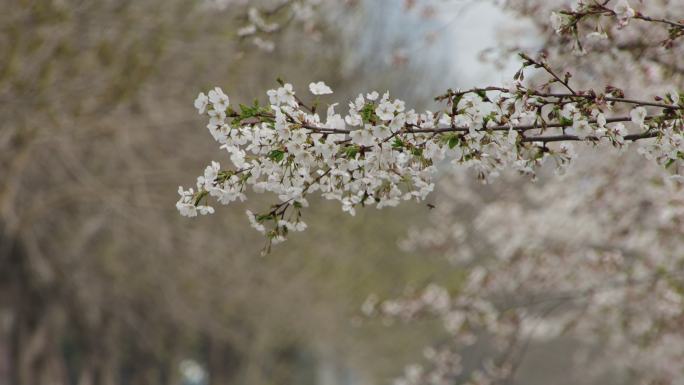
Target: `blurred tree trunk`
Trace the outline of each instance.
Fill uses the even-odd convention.
[[[0,353],[4,362],[0,364],[0,370],[7,372],[2,376],[11,385],[68,385],[68,378],[66,366],[59,344],[59,337],[64,328],[63,315],[57,304],[58,291],[45,284],[49,279],[50,272],[45,277],[46,269],[38,271],[29,254],[15,235],[7,231],[7,227],[0,223],[0,281],[0,288],[3,294],[0,298],[0,308],[3,318],[2,333],[3,337],[0,341]]]
[[[210,385],[226,385],[238,382],[236,377],[240,366],[240,353],[229,343],[209,338],[207,340],[207,359],[209,382]]]
[[[17,304],[16,311],[16,320],[12,332],[15,336],[12,351],[16,360],[15,367],[16,373],[12,376],[17,385],[41,385],[45,384],[64,385],[68,384],[66,367],[62,353],[57,339],[63,329],[61,316],[59,310],[53,305],[46,306],[36,299],[31,300],[29,294],[22,297],[26,302]]]

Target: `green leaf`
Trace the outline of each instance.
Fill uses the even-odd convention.
[[[460,144],[460,140],[458,136],[454,134],[454,135],[449,136],[447,140],[447,145],[448,145],[450,149],[452,149],[458,145]]]
[[[220,171],[217,176],[216,180],[219,182],[221,182],[225,181],[231,177],[234,173],[234,171],[230,170],[226,170],[224,171]]]
[[[354,158],[356,155],[360,150],[360,148],[359,147],[355,145],[351,145],[344,148],[344,150],[343,150],[347,158]]]
[[[265,221],[272,220],[275,218],[274,215],[270,214],[265,214],[267,215],[256,215],[255,218],[257,222],[262,223]]]
[[[366,103],[363,107],[361,111],[360,111],[362,119],[364,123],[368,123],[372,121],[375,116],[375,105],[372,103]]]
[[[568,118],[560,116],[560,121],[561,125],[566,126],[570,126],[574,123],[573,119]]]
[[[284,159],[285,153],[284,151],[280,150],[273,150],[268,154],[268,158],[276,162],[280,162]]]
[[[398,138],[395,138],[393,144],[392,142],[392,147],[396,149],[399,149],[404,147],[404,144],[402,140]]]

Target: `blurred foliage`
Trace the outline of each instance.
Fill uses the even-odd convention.
[[[197,91],[218,84],[243,101],[259,96],[280,74],[302,89],[311,78],[324,78],[332,85],[341,78],[335,31],[323,31],[324,46],[302,38],[298,31],[289,31],[272,55],[236,41],[235,32],[244,9],[232,7],[226,12],[212,12],[189,0],[4,0],[0,14],[0,342],[0,384],[24,385],[43,384],[182,384],[179,362],[192,358],[207,371],[210,384],[246,383],[281,384],[323,382],[327,365],[363,377],[364,381],[387,380],[432,335],[431,328],[387,328],[351,323],[367,294],[396,295],[407,285],[449,279],[450,268],[440,259],[402,254],[395,245],[409,223],[419,226],[427,211],[424,205],[351,218],[325,202],[313,202],[311,229],[268,257],[259,257],[260,237],[245,226],[244,206],[219,208],[219,215],[194,221],[181,219],[174,208],[176,185],[201,171],[207,152],[224,161],[191,105]],[[266,203],[256,200],[250,207]]]

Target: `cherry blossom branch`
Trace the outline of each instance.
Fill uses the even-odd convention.
[[[578,11],[566,10],[559,11],[558,13],[572,17],[577,20],[572,21],[575,24],[585,18],[592,16],[609,16],[619,19],[630,18],[648,22],[664,24],[677,29],[684,29],[684,23],[683,23],[662,18],[651,17],[635,11],[625,2],[618,2],[618,5],[613,9],[606,7],[605,3],[601,4],[595,2],[587,4]]]
[[[588,18],[597,17],[607,17],[615,19],[620,28],[624,27],[633,19],[639,20],[648,23],[665,25],[668,29],[668,38],[659,44],[669,49],[673,47],[676,40],[684,35],[684,22],[649,16],[634,10],[626,0],[620,0],[611,8],[607,7],[608,1],[601,3],[595,1],[587,3],[579,3],[577,9],[569,10],[561,10],[552,14],[551,20],[553,27],[558,34],[570,34],[574,35],[576,44],[580,52],[584,52],[583,51],[578,32],[580,23]]]
[[[456,91],[448,90],[445,94],[435,97],[435,101],[440,101],[469,94],[480,94],[483,92],[495,91],[508,93],[516,91],[521,92],[529,96],[538,96],[544,98],[548,98],[552,97],[562,99],[585,99],[598,102],[609,102],[630,104],[638,106],[649,106],[670,109],[684,109],[681,105],[656,102],[607,96],[605,94],[601,95],[597,95],[593,90],[585,91],[581,91],[573,93],[559,93],[541,92],[518,85],[517,88],[513,89],[494,86],[479,88],[474,88],[463,91]],[[621,93],[621,91],[614,88],[608,88],[607,91]]]
[[[425,134],[432,133],[436,134],[447,133],[466,133],[474,130],[468,126],[447,126],[431,128],[415,128],[417,125],[406,123],[402,129],[395,132],[383,141],[386,142],[402,133],[421,134]],[[562,122],[550,123],[542,124],[538,123],[530,124],[517,124],[489,126],[475,129],[474,131],[516,131],[523,132],[537,129],[570,127],[574,124],[570,121],[564,121]],[[302,128],[309,130],[313,133],[324,134],[350,134],[354,130],[332,128],[299,122],[292,117],[288,117],[289,122]],[[633,117],[627,116],[605,118],[605,123],[631,122]],[[643,120],[647,120],[661,119],[665,121],[680,119],[667,115],[653,115],[649,116],[645,116]],[[630,101],[626,103],[641,105],[651,105],[658,106],[662,108],[673,108],[673,106],[637,101]],[[653,137],[642,134],[624,136],[626,140],[635,140]],[[244,123],[250,125],[256,125],[263,122],[258,119],[245,121]],[[586,122],[593,124],[597,123],[598,119],[590,119]],[[525,141],[536,141],[534,137],[526,137]],[[261,117],[272,118],[272,114],[262,114]],[[598,140],[598,137],[587,137],[586,140]],[[677,110],[683,107],[674,106]],[[228,117],[234,117],[238,115],[231,115]]]
[[[565,167],[575,155],[567,142],[605,143],[620,148],[625,142],[652,139],[657,140],[642,149],[644,153],[667,166],[684,159],[682,124],[684,120],[684,100],[677,94],[664,95],[654,102],[625,98],[622,91],[608,86],[604,95],[591,90],[575,90],[568,84],[569,74],[561,78],[542,60],[525,58],[518,80],[527,67],[544,68],[552,80],[539,88],[531,89],[518,84],[515,88],[487,87],[447,93],[436,98],[446,104],[444,111],[436,113],[407,110],[403,101],[373,92],[359,96],[349,104],[349,112],[343,117],[335,112],[335,103],[328,108],[325,120],[296,95],[291,85],[280,81],[280,88],[268,91],[269,105],[239,105],[239,109],[231,108],[229,99],[219,87],[199,96],[195,102],[198,111],[210,117],[209,132],[231,154],[230,159],[238,171],[221,171],[219,163],[213,162],[198,179],[196,191],[179,188],[178,210],[184,215],[211,214],[214,210],[205,203],[210,196],[225,204],[246,198],[245,192],[250,184],[256,192],[269,191],[278,195],[280,201],[264,214],[248,214],[251,224],[268,238],[266,252],[275,243],[282,241],[289,231],[302,231],[307,227],[301,220],[301,210],[309,204],[305,197],[318,191],[323,197],[340,201],[343,209],[353,215],[357,206],[375,205],[379,207],[394,206],[408,199],[423,200],[433,189],[432,176],[438,163],[447,158],[454,163],[474,168],[482,180],[493,178],[504,168],[511,168],[530,175],[547,159],[553,159],[558,167]],[[315,97],[332,93],[328,86],[320,82],[310,84],[310,90]],[[629,116],[604,116],[623,105],[632,107]],[[552,83],[559,83],[572,93],[557,93],[550,90]],[[630,133],[623,123],[628,123],[641,129],[638,133]],[[552,142],[563,142],[559,148],[547,147]],[[661,111],[649,115],[645,106]]]
[[[597,136],[592,136],[580,137],[576,135],[555,135],[553,136],[547,136],[525,137],[520,140],[523,142],[532,142],[549,143],[553,142],[576,141],[599,141],[602,139]],[[654,138],[658,136],[658,133],[654,131],[649,131],[639,134],[634,134],[626,135],[621,139],[624,141],[637,141],[637,140]]]

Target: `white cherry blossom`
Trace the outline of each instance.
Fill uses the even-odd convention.
[[[333,93],[332,89],[323,82],[319,80],[319,82],[309,84],[309,89],[312,94],[317,95],[322,95],[331,94]]]

